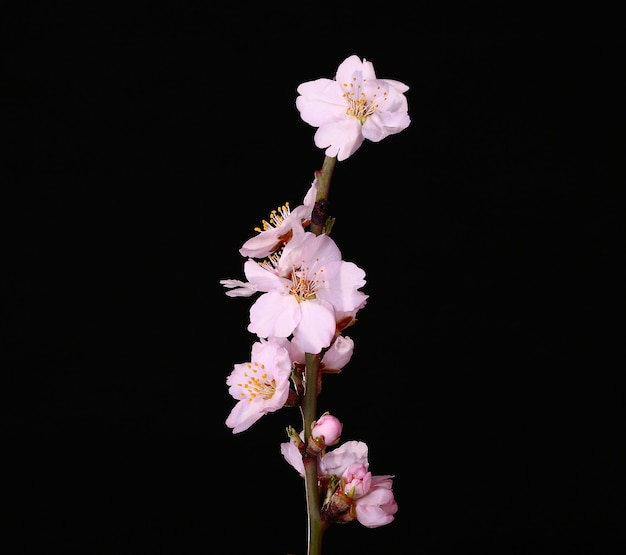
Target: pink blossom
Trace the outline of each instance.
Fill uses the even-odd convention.
[[[394,514],[398,511],[398,506],[393,494],[392,485],[392,480],[393,476],[387,475],[381,476],[372,476],[369,490],[361,497],[355,497],[355,508],[357,520],[366,527],[373,528],[379,527],[388,524],[394,520]]]
[[[326,156],[335,157],[340,161],[346,159],[359,149],[365,138],[376,143],[391,134],[399,133],[410,124],[407,99],[404,94],[410,87],[396,80],[377,78],[372,63],[355,55],[351,55],[339,65],[334,79],[321,78],[301,84],[297,89],[299,95],[296,100],[296,106],[305,122],[318,128],[314,136],[315,145],[320,148],[324,148]]]
[[[291,369],[291,360],[287,350],[281,343],[273,338],[255,343],[252,347],[251,362],[235,364],[232,372],[225,382],[230,386],[229,393],[238,401],[231,411],[226,421],[226,425],[233,429],[233,433],[238,433],[247,429],[264,415],[277,410],[284,406],[289,394]]]
[[[353,263],[343,261],[339,250],[332,238],[324,234],[318,236],[310,232],[304,232],[301,236],[295,237],[286,245],[278,261],[270,268],[251,260],[245,262],[244,271],[248,280],[247,288],[263,292],[250,309],[249,331],[265,338],[272,336],[287,337],[292,334],[306,352],[316,354],[331,344],[336,332],[336,311],[349,312],[362,305],[367,297],[360,289],[365,285],[365,272]]]
[[[309,222],[316,199],[317,191],[317,178],[315,178],[304,199],[303,203],[292,210],[288,203],[271,212],[269,219],[262,222],[264,228],[257,228],[258,234],[245,242],[239,251],[242,256],[257,258],[265,258],[289,241],[293,233],[302,230],[304,224]]]

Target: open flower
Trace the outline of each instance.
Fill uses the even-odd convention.
[[[345,160],[357,150],[365,139],[378,142],[389,135],[400,132],[410,124],[407,100],[403,93],[410,87],[396,80],[377,79],[372,63],[355,55],[352,55],[339,65],[335,79],[322,78],[301,84],[297,89],[299,95],[296,100],[296,106],[305,122],[318,128],[314,136],[314,142],[317,147],[326,149],[325,154],[330,157],[336,157],[340,161]]]
[[[317,178],[315,178],[304,199],[303,203],[292,210],[288,203],[271,212],[268,220],[262,222],[262,228],[256,228],[258,234],[245,242],[239,251],[242,256],[257,258],[265,258],[289,241],[295,229],[302,229],[304,225],[308,225],[316,199],[317,191]]]
[[[316,354],[331,344],[336,332],[336,311],[348,312],[362,306],[367,296],[358,289],[365,285],[365,272],[351,262],[343,261],[339,250],[335,243],[328,235],[322,234],[318,236],[310,232],[305,232],[301,235],[293,238],[285,247],[278,261],[272,267],[249,259],[243,266],[248,282],[245,286],[246,290],[254,289],[263,292],[250,309],[250,323],[247,330],[263,338],[293,336],[305,352]]]
[[[235,365],[226,382],[230,387],[229,392],[238,402],[233,408],[226,421],[226,425],[233,429],[233,433],[238,433],[247,429],[264,415],[277,410],[284,406],[289,394],[291,368],[292,364],[288,351],[283,345],[281,340],[269,339],[255,343],[252,347],[251,361]]]

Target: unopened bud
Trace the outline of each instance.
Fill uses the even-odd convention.
[[[326,412],[317,421],[313,422],[311,430],[311,436],[317,438],[321,438],[326,447],[338,443],[342,432],[342,423],[335,417]]]

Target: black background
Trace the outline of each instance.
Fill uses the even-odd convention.
[[[299,9],[259,5],[216,8],[205,2],[107,4],[27,2],[3,13],[2,98],[3,113],[2,268],[3,528],[0,552],[10,554],[214,553],[305,554],[306,520],[302,480],[279,454],[286,425],[300,426],[297,408],[269,414],[247,431],[234,436],[223,422],[234,403],[224,382],[234,363],[247,361],[254,337],[246,331],[251,300],[225,297],[220,278],[244,279],[238,249],[273,207],[300,203],[324,157],[295,107],[296,88],[302,82],[333,75],[340,62],[353,53],[372,61],[378,76],[407,83],[411,127],[376,144],[368,142],[335,169],[330,196],[334,238],[345,257],[366,270],[369,301],[349,334],[355,341],[355,356],[340,375],[326,377],[318,405],[344,421],[344,438],[368,442],[373,474],[393,474],[399,510],[392,525],[370,530],[356,523],[333,527],[325,535],[324,554],[614,554],[626,552],[623,467],[624,393],[618,385],[623,369],[623,209],[610,160],[624,148],[623,124],[612,104],[624,101],[616,87],[623,64],[612,13],[444,4],[414,7],[309,5]]]

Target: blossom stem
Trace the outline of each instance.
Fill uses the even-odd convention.
[[[326,210],[328,201],[331,178],[337,161],[337,157],[332,157],[326,156],[323,163],[322,169],[316,172],[318,192],[317,190],[316,203],[311,224],[310,231],[318,235],[323,232],[327,217]]]
[[[308,542],[307,555],[321,555],[323,534],[327,524],[321,519],[317,456],[305,454],[303,461],[305,469],[305,481],[308,524]],[[310,353],[306,353],[305,379],[307,384],[301,407],[304,433],[304,444],[308,445],[312,427],[317,415],[317,399],[319,391],[319,357]],[[327,217],[326,210],[328,202],[330,183],[337,158],[325,156],[322,169],[316,172],[318,190],[310,229],[316,236],[324,232]]]
[[[318,472],[317,455],[304,454],[303,460],[305,472],[306,499],[308,520],[308,532],[307,536],[308,542],[307,555],[321,555],[322,539],[326,526],[321,517],[320,504],[320,496],[318,480]],[[316,417],[318,388],[319,357],[306,352],[306,382],[307,386],[301,408],[304,426],[304,442],[307,446],[311,433],[312,425]]]

